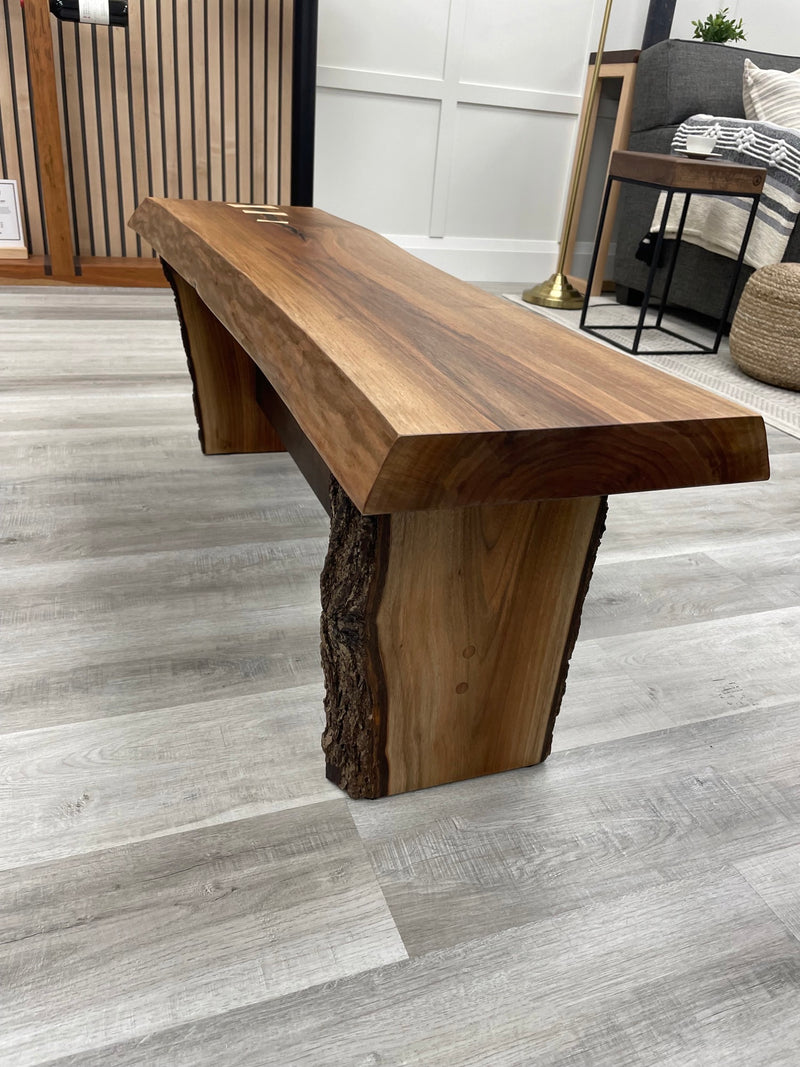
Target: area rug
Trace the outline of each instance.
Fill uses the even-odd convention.
[[[746,376],[731,359],[728,339],[724,338],[718,354],[693,354],[688,351],[665,355],[647,354],[647,346],[664,348],[664,340],[656,337],[643,343],[644,351],[632,357],[739,403],[759,413],[768,424],[800,439],[800,393],[768,385]],[[623,337],[624,343],[630,344],[631,332],[625,330],[616,335],[612,328],[635,323],[640,309],[617,304],[613,299],[604,297],[593,301],[587,318],[590,323],[608,326],[606,337]],[[580,311],[567,311],[545,308],[528,304],[518,294],[503,294],[506,298],[533,313],[541,314],[570,329],[579,330]],[[666,316],[663,324],[709,345],[714,338],[711,331],[682,319]],[[607,343],[595,335],[585,334],[601,343]],[[680,342],[675,340],[676,347],[681,347]]]

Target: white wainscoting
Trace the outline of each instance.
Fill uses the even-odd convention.
[[[471,280],[544,279],[554,268],[589,52],[596,47],[605,0],[575,0],[570,4],[511,0],[320,0],[319,58],[315,203],[320,207],[388,235],[393,240],[443,269]],[[641,43],[648,0],[614,0],[607,49],[637,48]],[[581,222],[575,272],[585,272],[593,234],[593,219]],[[598,200],[605,164],[589,180],[591,195]]]
[[[582,95],[597,0],[573,0],[567,16],[562,5],[500,0],[321,0],[320,15],[315,203],[322,208],[386,234],[406,248],[461,277],[477,280],[539,279],[552,271],[557,253],[565,195]]]

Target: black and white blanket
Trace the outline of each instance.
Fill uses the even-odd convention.
[[[672,141],[672,152],[685,152],[687,133],[711,133],[717,137],[715,152],[727,160],[745,165],[766,167],[767,176],[756,219],[745,256],[745,263],[755,268],[782,261],[788,240],[794,228],[800,206],[800,130],[785,128],[770,123],[695,114],[681,124]],[[733,259],[737,258],[752,200],[727,196],[705,195],[692,197],[682,239]],[[683,205],[683,195],[676,195],[673,200],[665,237],[675,237]],[[652,223],[652,230],[659,230],[666,194],[661,193]]]

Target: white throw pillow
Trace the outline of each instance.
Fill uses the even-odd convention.
[[[745,115],[748,120],[765,121],[789,128],[800,129],[800,69],[791,73],[771,69],[761,70],[750,60],[746,58],[744,62],[743,89],[743,100]]]

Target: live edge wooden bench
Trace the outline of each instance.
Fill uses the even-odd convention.
[[[377,797],[539,763],[547,754],[610,494],[763,479],[770,473],[762,418],[428,266],[371,232],[314,209],[148,199],[136,210],[130,225],[160,253],[177,299],[204,453],[288,450],[331,515],[330,545],[322,576],[322,646],[327,724],[323,737],[328,776],[352,797]]]

